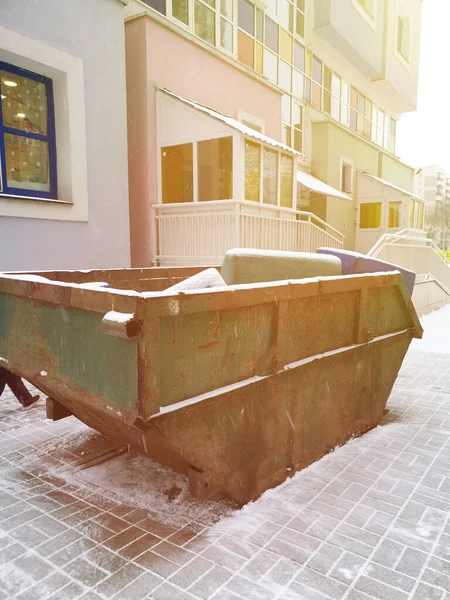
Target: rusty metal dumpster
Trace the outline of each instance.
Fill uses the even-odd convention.
[[[50,405],[77,417],[88,425],[189,477],[191,493],[199,498],[220,491],[243,504],[323,456],[331,449],[377,425],[412,337],[421,337],[422,330],[400,273],[388,273],[325,277],[180,292],[143,290],[164,288],[194,271],[142,269],[109,271],[41,273],[52,281],[42,281],[33,274],[19,280],[16,275],[0,275],[0,365],[29,381],[51,398]],[[84,286],[88,281],[109,282],[110,288]]]

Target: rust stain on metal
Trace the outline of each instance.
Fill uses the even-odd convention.
[[[205,344],[201,345],[198,346],[199,349],[205,349],[220,343],[219,340],[214,340],[210,342]]]

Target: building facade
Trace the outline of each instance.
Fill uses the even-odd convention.
[[[329,234],[317,241],[367,251],[383,232],[422,227],[424,202],[413,194],[413,170],[395,157],[396,124],[402,113],[416,109],[422,0],[221,0],[131,0],[126,8],[126,37],[132,263],[140,266],[157,258],[163,264],[174,264],[188,253],[194,263],[213,253],[205,247],[182,246],[190,230],[193,240],[211,231],[215,240],[226,230],[232,232],[224,243],[262,245],[284,249],[312,249],[298,244],[298,235],[305,235],[304,220]],[[206,108],[228,119],[248,128],[232,137],[231,146],[213,142]],[[295,221],[288,228],[288,245],[281,234],[256,239],[253,229],[282,230],[271,220]],[[241,215],[233,224],[220,214],[226,205],[206,204],[207,200],[235,202],[226,209]],[[294,170],[292,203],[287,203],[280,190],[286,188],[286,168],[289,173]],[[168,115],[168,104],[179,103],[178,121]],[[267,136],[257,149],[251,145],[258,141],[248,130]],[[230,185],[214,188],[212,180],[223,181],[224,177]],[[194,120],[191,109],[203,114]],[[275,143],[283,145],[276,157]],[[171,180],[176,189],[166,187]]]
[[[1,270],[125,267],[130,265],[127,148],[124,19],[124,3],[120,0],[36,0],[31,3],[26,0],[5,0],[0,3],[0,266]]]
[[[416,170],[415,181],[415,193],[425,199],[425,227],[430,237],[443,249],[448,250],[450,243],[450,174],[440,167],[436,165],[430,165]]]
[[[436,165],[430,165],[417,170],[414,183],[415,185],[415,193],[421,196],[425,201],[427,206],[437,202],[450,202],[450,173],[447,172],[442,168]]]

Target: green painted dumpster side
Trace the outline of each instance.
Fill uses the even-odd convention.
[[[69,307],[43,305],[28,299],[0,294],[0,355],[13,365],[18,365],[28,373],[34,373],[36,384],[40,378],[44,385],[54,377],[66,383],[69,387],[87,391],[101,402],[130,413],[136,412],[137,394],[137,342],[105,335],[99,331],[103,314]]]
[[[255,376],[264,376],[275,372],[284,365],[321,353],[346,347],[400,330],[414,327],[410,312],[405,309],[405,299],[398,285],[387,285],[388,279],[384,285],[368,286],[357,292],[343,277],[330,277],[321,282],[309,280],[291,286],[295,293],[278,298],[274,295],[264,298],[260,289],[248,286],[246,290],[231,286],[226,291],[183,295],[174,316],[161,315],[159,320],[160,334],[155,360],[160,361],[159,402],[161,408]],[[245,294],[251,293],[250,305],[236,307],[235,302]],[[214,302],[221,297],[223,301],[213,308]],[[154,304],[148,304],[149,311],[154,311]],[[384,281],[376,278],[370,281]],[[194,305],[194,298],[199,301]]]
[[[9,339],[15,313],[15,306],[14,302],[11,302],[11,298],[5,295],[0,295],[0,344],[2,339],[6,342]]]
[[[161,357],[161,388],[160,405],[165,406],[247,378],[257,373],[268,373],[271,366],[270,350],[273,344],[274,307],[265,303],[236,310],[221,310],[162,318],[160,339]]]

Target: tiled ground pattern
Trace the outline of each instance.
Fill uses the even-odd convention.
[[[198,520],[178,528],[158,520],[157,506],[148,511],[108,500],[90,491],[49,475],[49,470],[57,464],[82,462],[114,446],[97,434],[81,447],[63,448],[69,421],[46,422],[42,402],[25,412],[9,395],[0,400],[0,598],[28,600],[55,599],[174,600],[201,599],[292,600],[296,599],[389,600],[450,600],[450,355],[409,352],[391,398],[382,426],[338,450],[251,505],[210,528]],[[38,452],[49,439],[55,442],[51,453]],[[59,439],[63,450],[57,449]]]

